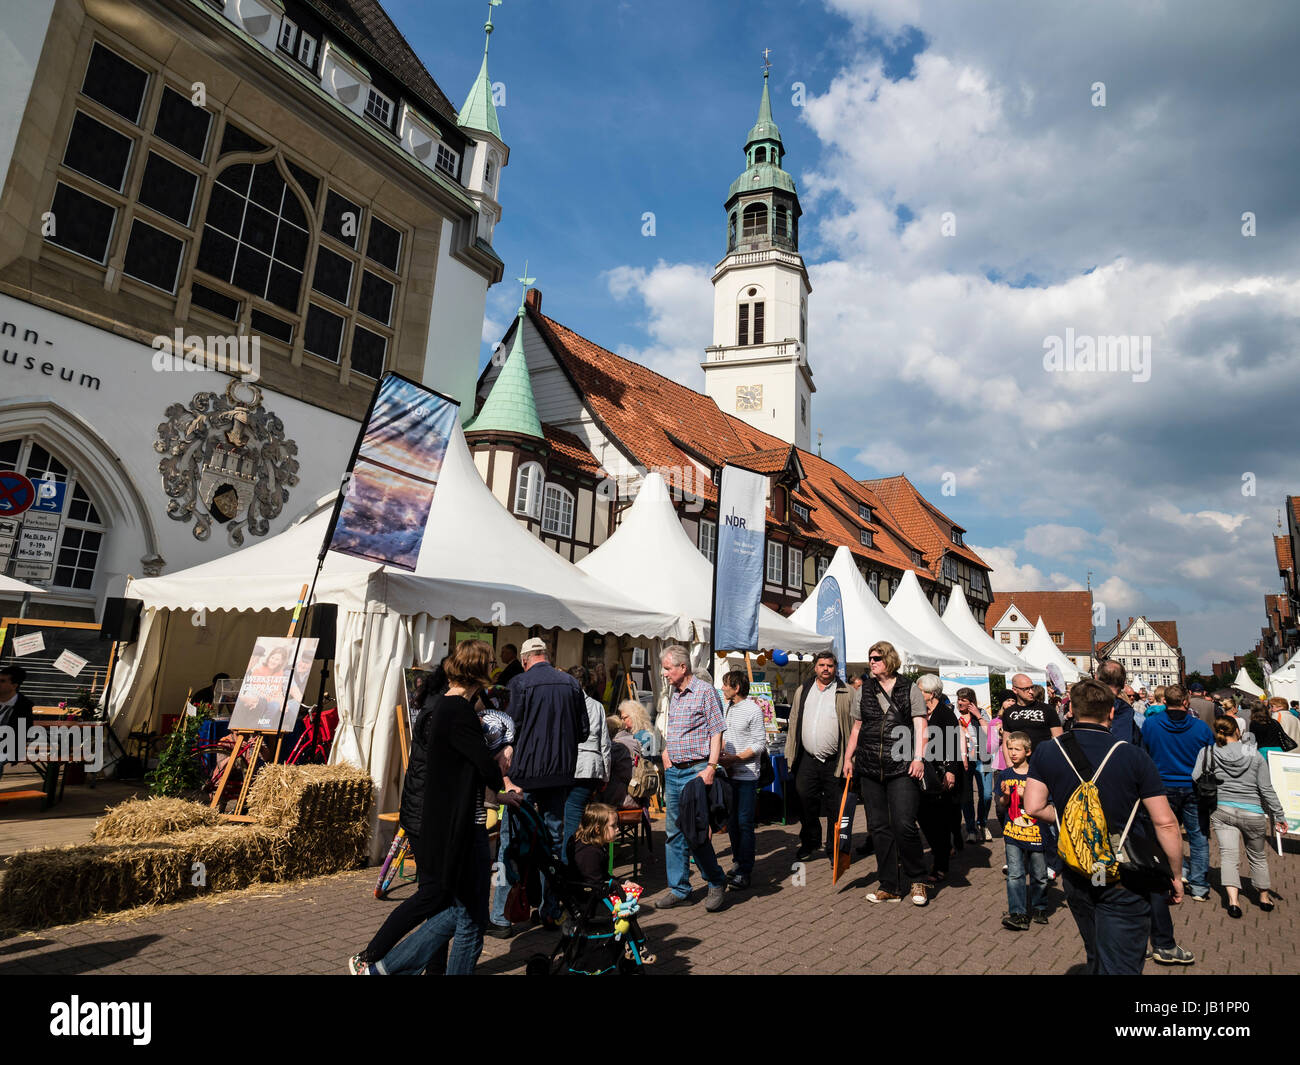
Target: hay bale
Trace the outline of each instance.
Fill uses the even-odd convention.
[[[0,892],[0,914],[7,926],[33,928],[71,922],[148,904],[172,902],[279,878],[276,872],[285,865],[290,843],[285,835],[261,825],[230,825],[191,829],[159,840],[109,844],[94,844],[30,851],[11,856]],[[195,884],[197,863],[203,863],[203,884]]]
[[[110,809],[96,825],[91,840],[96,843],[144,841],[195,828],[216,826],[221,823],[219,815],[207,805],[174,798],[152,798],[145,800],[134,797]]]
[[[309,766],[267,765],[260,770],[250,789],[248,811],[260,824],[290,831],[302,827],[310,829],[368,822],[370,806],[373,800],[373,784],[368,773],[347,765]]]

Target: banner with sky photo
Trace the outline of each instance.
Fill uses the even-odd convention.
[[[458,413],[458,402],[391,372],[380,381],[354,451],[341,500],[336,505],[335,516],[326,539],[330,549],[414,572],[439,475]]]
[[[767,477],[732,465],[724,465],[721,475],[711,634],[713,647],[720,651],[758,651],[759,610],[764,576],[765,524]]]

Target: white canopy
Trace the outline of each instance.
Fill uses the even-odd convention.
[[[822,579],[833,576],[838,583],[843,600],[847,661],[854,663],[866,663],[870,646],[878,641],[887,641],[895,647],[905,664],[933,668],[954,661],[952,657],[910,631],[889,614],[861,575],[848,548],[841,545],[836,551]],[[817,600],[821,585],[820,581],[811,594],[791,615],[791,620],[805,627],[815,627],[817,616]]]
[[[1300,700],[1300,656],[1300,651],[1272,673],[1268,681],[1269,695],[1287,699],[1289,703],[1294,700]]]
[[[1029,641],[1020,653],[1022,658],[1036,669],[1045,670],[1048,664],[1056,664],[1060,670],[1065,681],[1072,684],[1082,676],[1081,671],[1061,652],[1051,637],[1041,617],[1039,617]]]
[[[692,542],[681,524],[662,476],[652,471],[645,478],[633,505],[626,511],[617,530],[605,543],[577,563],[578,568],[597,580],[667,614],[680,615],[694,626],[694,640],[707,645],[710,637],[713,578],[713,567]],[[760,606],[759,647],[764,650],[814,651],[829,647],[830,639],[789,620],[768,607]]]
[[[47,590],[42,588],[5,575],[0,575],[0,595],[46,594]]]
[[[642,604],[576,568],[526,531],[496,500],[475,468],[459,425],[450,439],[414,574],[330,551],[316,587],[315,601],[339,605],[332,686],[341,716],[330,760],[366,767],[379,786],[378,810],[395,809],[400,786],[395,707],[404,700],[404,667],[427,664],[448,634],[445,618],[677,640],[690,638],[690,621]],[[255,636],[286,632],[287,617],[312,574],[329,516],[323,510],[280,534],[214,561],[172,575],[131,582],[126,595],[143,601],[146,609],[139,640],[125,649],[114,684],[111,713],[120,735],[182,708],[186,687],[203,685],[237,648],[251,650]],[[307,685],[313,699],[317,681]]]
[[[1266,693],[1255,684],[1243,666],[1239,670],[1238,674],[1231,684],[1232,688],[1239,690],[1260,698],[1266,698]]]
[[[954,584],[942,617],[943,624],[965,644],[982,654],[993,658],[1002,672],[1021,671],[1032,667],[1007,646],[991,638],[972,614],[961,587]]]
[[[1001,658],[976,649],[959,638],[944,623],[929,602],[914,572],[908,569],[903,575],[886,608],[888,614],[908,630],[915,633],[943,654],[945,663],[967,663],[992,667],[1001,666]]]

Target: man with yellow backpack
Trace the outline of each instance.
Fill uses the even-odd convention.
[[[1115,695],[1097,680],[1084,679],[1069,690],[1075,726],[1066,737],[1058,737],[1034,750],[1023,800],[1026,815],[1060,825],[1059,853],[1065,864],[1061,878],[1068,903],[1084,942],[1088,974],[1141,974],[1151,926],[1151,893],[1167,890],[1174,905],[1183,900],[1182,882],[1172,871],[1182,868],[1182,842],[1178,823],[1170,807],[1158,769],[1148,753],[1110,734]]]

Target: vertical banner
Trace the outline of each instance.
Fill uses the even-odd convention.
[[[822,635],[829,636],[832,641],[832,649],[836,657],[839,679],[841,683],[847,683],[846,660],[846,644],[842,596],[836,579],[828,575],[823,577],[818,593],[816,631]]]
[[[445,454],[457,418],[458,403],[391,372],[380,381],[345,479],[346,485],[326,539],[329,549],[414,571]]]
[[[758,624],[764,574],[766,493],[768,482],[766,476],[725,464],[722,469],[719,496],[719,514],[711,626],[712,644],[716,650],[737,651],[758,651]]]

